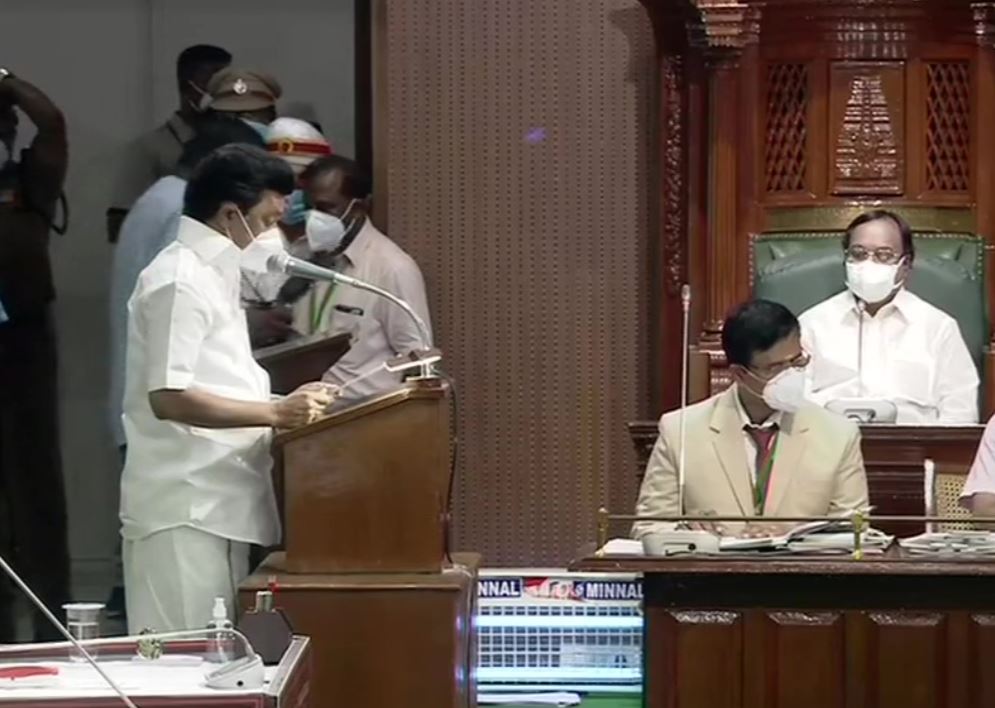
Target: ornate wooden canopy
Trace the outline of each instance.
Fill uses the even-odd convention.
[[[974,231],[991,238],[995,227],[995,2],[920,0],[642,0],[652,20],[657,46],[660,88],[659,146],[658,331],[656,358],[661,370],[658,389],[661,409],[679,404],[681,284],[690,282],[694,296],[692,319],[701,346],[716,350],[724,313],[749,294],[749,236],[761,231],[843,227],[859,210],[879,203],[903,212],[917,229]]]

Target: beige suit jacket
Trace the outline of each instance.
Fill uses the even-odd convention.
[[[796,413],[783,415],[764,516],[821,516],[866,506],[869,500],[858,427],[851,421],[812,405],[807,405]],[[753,489],[741,417],[734,398],[737,394],[734,387],[686,409],[685,514],[710,514],[734,516],[754,516]],[[660,420],[659,433],[644,476],[636,508],[638,515],[679,515],[678,464],[680,452],[680,411],[666,413]],[[636,522],[632,534],[638,539],[650,532],[663,530],[671,526],[662,522]],[[738,525],[725,524],[734,531]]]

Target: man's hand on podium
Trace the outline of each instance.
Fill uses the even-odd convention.
[[[309,383],[300,387],[287,396],[273,403],[274,422],[273,427],[283,429],[295,428],[312,423],[320,417],[333,399],[330,390],[335,388],[327,384],[315,383]]]

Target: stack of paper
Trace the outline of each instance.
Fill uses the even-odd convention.
[[[899,541],[901,547],[912,554],[923,555],[969,555],[988,556],[995,555],[995,533],[984,531],[953,531],[949,532],[927,533]]]

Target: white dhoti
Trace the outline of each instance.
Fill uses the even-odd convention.
[[[221,596],[225,599],[230,619],[234,619],[237,586],[248,574],[249,544],[230,540],[201,530],[184,526],[161,531],[140,539],[123,541],[123,556],[127,614],[129,634],[135,634],[147,628],[160,632],[204,628],[211,619],[214,599]]]

